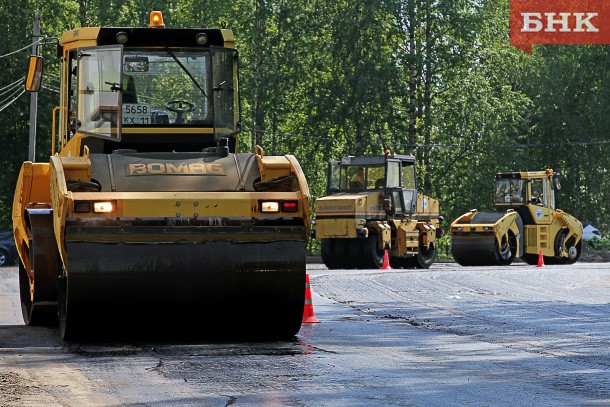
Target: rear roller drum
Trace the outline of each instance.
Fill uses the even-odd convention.
[[[516,240],[510,232],[509,234],[502,236],[501,240],[499,244],[496,241],[497,249],[497,260],[500,265],[510,265],[514,259],[516,254]]]
[[[565,239],[568,233],[567,229],[559,233],[558,234],[555,240],[555,249],[556,257],[551,260],[550,264],[572,264],[576,262],[580,257],[582,250],[582,239],[577,243],[575,243],[576,237],[574,236],[570,237],[567,241]],[[562,252],[561,250],[565,245],[565,252],[567,252],[567,257],[560,256]]]

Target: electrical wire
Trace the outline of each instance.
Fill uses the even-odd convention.
[[[4,106],[4,105],[8,100],[12,98],[18,93],[19,93],[20,89],[19,86],[18,88],[15,88],[11,94],[3,100],[0,102],[0,106]],[[23,90],[25,90],[24,88]]]
[[[2,55],[0,55],[0,59],[13,55],[17,53],[25,50],[44,41],[45,40],[38,40],[24,47],[6,54]]]
[[[60,93],[60,89],[54,86],[50,85],[43,85],[45,84],[41,85],[42,88],[56,93]]]
[[[1,112],[11,105],[14,102],[26,92],[24,88],[19,95],[18,95],[8,103],[1,107],[0,108],[0,112]]]
[[[13,95],[14,94],[21,88],[22,88],[23,84],[18,83],[16,84],[10,88],[8,88],[0,93],[0,98],[5,97],[5,95],[9,94]],[[8,96],[9,98],[12,96]]]
[[[23,81],[25,78],[25,76],[22,77],[10,84],[5,86],[5,87],[0,88],[0,94],[1,94],[6,90],[4,89],[12,88],[23,83]]]

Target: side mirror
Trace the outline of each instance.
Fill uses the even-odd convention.
[[[28,67],[26,77],[25,86],[25,90],[29,92],[38,92],[41,85],[43,70],[43,59],[41,56],[31,55],[28,60]]]

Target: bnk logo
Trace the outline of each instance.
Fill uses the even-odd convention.
[[[521,13],[522,18],[524,23],[521,32],[538,32],[542,31],[549,32],[597,32],[600,30],[590,21],[600,14],[595,12],[579,13],[529,13]]]
[[[510,43],[526,52],[531,54],[533,44],[610,44],[610,1],[590,0],[511,0]]]

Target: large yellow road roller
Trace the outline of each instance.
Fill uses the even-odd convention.
[[[64,340],[121,336],[125,334],[173,336],[177,335],[230,339],[287,339],[300,330],[304,302],[305,272],[305,248],[310,226],[310,195],[303,172],[294,156],[265,156],[261,147],[252,153],[237,153],[239,127],[237,62],[233,33],[226,29],[165,29],[160,13],[152,12],[150,28],[86,27],[64,33],[58,44],[61,61],[61,101],[53,112],[53,150],[48,163],[24,162],[17,184],[12,212],[15,238],[20,258],[19,273],[22,314],[27,325],[58,325]],[[31,56],[25,88],[34,92],[39,86],[43,68],[41,58]]]
[[[458,263],[465,266],[486,265],[510,265],[517,256],[529,264],[537,264],[541,252],[544,257],[544,262],[551,264],[571,264],[577,261],[582,251],[583,224],[572,216],[555,207],[555,190],[560,188],[558,174],[550,169],[544,171],[500,173],[495,175],[495,203],[496,211],[478,211],[474,209],[457,218],[451,225],[452,255]]]

